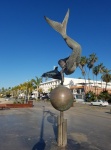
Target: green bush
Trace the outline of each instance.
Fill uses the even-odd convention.
[[[98,99],[100,99],[108,101],[109,100],[110,102],[111,98],[111,94],[108,93],[108,91],[103,91],[98,95]]]
[[[86,93],[85,97],[85,101],[89,102],[93,101],[97,99],[97,97],[95,93],[91,91],[90,91]]]

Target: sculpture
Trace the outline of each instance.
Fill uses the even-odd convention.
[[[44,73],[43,73],[42,77],[49,77],[50,78],[62,80],[61,75],[62,74],[58,71],[58,67],[55,67],[55,69],[51,71]]]
[[[68,46],[68,47],[72,49],[72,53],[69,57],[62,59],[59,60],[58,63],[62,69],[60,72],[58,70],[57,76],[56,78],[56,73],[54,76],[54,77],[53,76],[53,73],[55,73],[55,71],[50,71],[50,73],[52,72],[52,76],[51,77],[53,78],[62,79],[61,80],[61,84],[63,84],[64,80],[64,72],[67,75],[69,75],[73,73],[78,66],[79,66],[82,71],[83,74],[84,72],[80,64],[81,52],[81,48],[80,44],[79,44],[68,36],[66,32],[67,25],[69,16],[69,8],[64,19],[62,23],[57,22],[50,19],[46,17],[45,18],[45,19],[50,26],[55,30],[60,33],[63,38]],[[44,74],[41,76],[44,77]],[[58,74],[60,75],[58,78]],[[46,76],[49,77],[51,76]]]
[[[62,23],[56,22],[46,17],[45,18],[48,24],[55,30],[60,33],[60,34],[63,38],[68,46],[68,47],[72,49],[72,52],[70,56],[66,58],[62,59],[59,60],[58,63],[62,69],[59,73],[58,68],[57,66],[54,70],[45,73],[41,76],[44,77],[48,77],[61,80],[61,85],[60,85],[52,90],[50,94],[50,99],[52,106],[56,109],[60,111],[60,116],[58,116],[58,124],[57,122],[58,128],[58,146],[60,146],[65,147],[67,144],[67,119],[64,119],[64,111],[68,110],[72,105],[73,103],[73,95],[71,91],[67,88],[63,86],[64,78],[64,73],[67,75],[69,75],[73,73],[78,66],[79,66],[81,70],[82,68],[80,64],[81,52],[81,48],[80,44],[79,44],[68,36],[66,32],[67,25],[69,16],[69,8],[64,19]],[[82,72],[84,73],[83,69]]]

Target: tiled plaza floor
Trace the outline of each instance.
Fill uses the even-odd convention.
[[[0,150],[111,150],[111,115],[109,112],[109,107],[105,108],[93,107],[86,105],[81,104],[77,104],[73,107],[72,107],[64,113],[64,115],[67,120],[67,147],[63,148],[57,146],[57,115],[59,115],[59,111],[55,110],[51,105],[49,102],[35,102],[33,108],[28,108],[0,110]]]

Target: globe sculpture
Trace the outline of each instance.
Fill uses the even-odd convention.
[[[52,106],[56,109],[60,111],[65,111],[69,109],[72,105],[73,103],[73,98],[74,100],[73,95],[69,88],[62,86],[64,85],[59,85],[59,86],[52,90],[52,92],[50,94],[50,98]]]

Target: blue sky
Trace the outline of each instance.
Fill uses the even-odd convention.
[[[81,44],[82,50],[82,56],[88,57],[91,53],[96,53],[98,60],[97,64],[102,63],[109,69],[111,69],[111,14],[111,0],[50,0],[4,0],[0,2],[0,88],[5,87],[5,88],[12,87],[31,79],[36,76],[40,77],[43,73],[49,71],[53,69],[53,66],[57,66],[59,58],[64,58],[70,55],[72,51],[68,48],[66,44],[60,35],[48,25],[44,18],[46,16],[55,21],[62,22],[63,19],[69,7],[70,10],[70,14],[67,29],[67,34],[76,41]],[[74,71],[76,72],[66,77],[76,77],[74,78],[82,77],[79,68]]]

